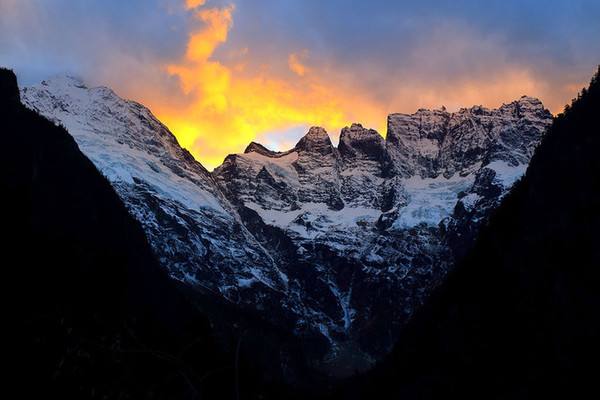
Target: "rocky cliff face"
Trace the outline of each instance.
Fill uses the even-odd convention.
[[[442,110],[420,110],[412,115],[394,114],[389,117],[387,139],[357,124],[343,130],[337,150],[321,128],[312,128],[293,149],[280,153],[269,152],[255,144],[248,147],[245,153],[229,156],[213,174],[226,193],[246,213],[252,213],[263,224],[276,228],[288,245],[288,252],[278,255],[281,264],[291,271],[290,281],[299,298],[311,305],[310,312],[321,331],[340,352],[348,345],[356,353],[355,345],[371,354],[378,354],[391,345],[399,328],[451,266],[456,255],[468,248],[477,229],[512,185],[525,171],[527,163],[552,117],[537,99],[524,97],[495,111],[476,106],[453,113]],[[271,246],[268,239],[262,243],[268,251],[277,251],[279,244]],[[252,233],[255,229],[252,224],[246,224]]]
[[[451,266],[455,256],[467,248],[479,226],[523,172],[552,117],[538,100],[526,97],[495,110],[477,107],[452,113],[442,110],[420,110],[412,115],[394,114],[389,117],[387,139],[357,123],[342,131],[337,149],[322,128],[312,128],[291,151],[274,152],[252,142],[243,154],[231,155],[211,174],[178,145],[172,134],[141,105],[121,99],[107,88],[88,88],[76,80],[61,77],[22,91],[23,103],[67,127],[83,151],[110,180],[135,217],[141,221],[155,251],[172,277],[200,290],[262,313],[266,318],[301,335],[319,336],[330,351],[327,359],[358,369],[390,348],[399,329]],[[363,353],[358,359],[346,357]]]
[[[335,399],[429,399],[448,398],[467,399],[492,398],[515,399],[548,398],[585,398],[596,386],[596,368],[589,368],[600,356],[600,321],[597,310],[600,305],[600,250],[597,245],[600,199],[600,158],[596,155],[600,144],[600,68],[589,85],[554,120],[532,158],[526,174],[496,210],[478,236],[476,243],[466,258],[459,262],[428,304],[420,310],[404,329],[394,351],[369,374],[351,379],[340,385]],[[527,143],[518,147],[526,150]]]
[[[498,109],[490,110],[480,106],[460,110],[455,113],[449,113],[445,110],[420,110],[413,115],[393,114],[388,117],[388,147],[397,174],[410,177],[416,175],[426,178],[441,176],[448,178],[456,174],[464,175],[474,172],[483,164],[488,164],[497,159],[508,162],[512,165],[527,164],[535,147],[539,141],[539,133],[547,127],[549,115],[539,100],[534,98],[524,96],[517,101],[502,106]]]

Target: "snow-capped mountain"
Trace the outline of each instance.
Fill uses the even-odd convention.
[[[341,132],[339,148],[334,147],[322,128],[313,128],[288,152],[274,153],[255,143],[249,145],[244,154],[230,155],[214,174],[227,196],[234,201],[243,214],[252,214],[260,224],[246,223],[251,232],[264,230],[262,224],[277,228],[291,243],[291,250],[277,257],[282,265],[289,265],[291,288],[298,291],[297,297],[319,305],[329,318],[318,325],[334,346],[343,347],[347,338],[363,342],[361,348],[373,353],[383,352],[393,341],[399,324],[405,321],[452,264],[455,252],[468,246],[477,227],[525,170],[528,162],[552,117],[537,99],[524,97],[495,111],[477,107],[452,113],[441,110],[420,110],[412,115],[394,114],[389,117],[387,141],[376,132],[355,124]],[[271,253],[281,245],[270,246],[267,239],[263,244]]]
[[[110,180],[134,216],[142,222],[154,251],[171,276],[198,290],[208,292],[242,306],[260,311],[266,318],[299,334],[321,336],[330,350],[332,363],[349,350],[354,354],[364,353],[363,362],[388,350],[401,326],[453,264],[454,257],[468,246],[481,223],[523,173],[552,116],[538,100],[527,96],[493,111],[479,106],[450,113],[445,110],[420,110],[413,115],[395,114],[389,115],[387,138],[356,123],[342,130],[337,149],[322,128],[313,127],[291,151],[274,152],[257,143],[251,143],[242,154],[230,155],[212,174],[205,170],[149,111],[138,103],[123,100],[108,88],[89,88],[74,78],[56,78],[21,91],[24,104],[66,127],[76,140],[81,149]]]
[[[261,304],[255,294],[261,290],[246,290],[250,283],[267,291],[284,295],[287,289],[287,279],[270,256],[245,228],[235,210],[221,192],[210,173],[185,150],[180,147],[175,137],[143,105],[122,99],[106,87],[87,88],[80,80],[70,77],[59,77],[43,82],[38,86],[22,89],[22,100],[24,104],[59,124],[64,125],[76,140],[80,148],[113,185],[133,215],[142,223],[153,249],[172,277],[199,289],[219,294],[230,300]]]

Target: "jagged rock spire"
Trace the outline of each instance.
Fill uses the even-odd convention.
[[[256,142],[252,141],[246,148],[244,151],[244,154],[255,152],[262,155],[269,157],[276,157],[282,154],[281,152],[272,151],[261,144]]]
[[[300,140],[295,146],[295,150],[299,151],[312,152],[323,154],[328,154],[333,152],[334,148],[330,138],[325,129],[321,127],[311,127],[308,133],[303,137]]]
[[[338,150],[343,158],[357,158],[373,160],[381,160],[385,152],[385,142],[382,136],[376,130],[364,128],[361,124],[354,123],[349,127],[342,128]]]

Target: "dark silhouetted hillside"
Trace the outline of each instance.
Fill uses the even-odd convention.
[[[2,185],[4,189],[4,229],[8,236],[5,270],[10,278],[7,283],[15,294],[8,305],[16,320],[7,327],[17,335],[17,342],[9,345],[18,351],[16,363],[10,367],[21,398],[138,399],[238,398],[238,392],[255,399],[262,390],[249,358],[236,360],[235,351],[221,351],[207,321],[173,285],[157,264],[140,226],[130,215],[108,182],[79,150],[73,138],[63,129],[21,105],[15,75],[9,70],[0,70],[0,119],[3,148],[2,163]]]
[[[582,398],[582,394],[597,392],[600,328],[600,158],[600,68],[590,86],[557,117],[531,162],[527,174],[502,204],[480,236],[474,249],[405,332],[392,354],[371,373],[347,383],[340,392],[339,398],[387,398],[410,399],[445,398],[511,399],[520,398]]]

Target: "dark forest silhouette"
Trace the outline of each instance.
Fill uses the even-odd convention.
[[[261,371],[253,367],[252,354],[237,356],[235,347],[222,349],[207,319],[195,308],[159,267],[138,223],[129,214],[107,180],[81,152],[68,132],[21,105],[15,74],[0,69],[0,117],[3,141],[2,174],[6,219],[8,263],[4,263],[13,292],[14,329],[19,353],[13,369],[23,398],[232,398],[236,399],[304,397],[300,391],[284,385],[263,384]],[[595,386],[600,334],[600,248],[598,241],[600,198],[600,68],[589,86],[555,120],[531,162],[525,177],[516,185],[482,231],[474,247],[405,330],[394,351],[371,372],[340,383],[334,398],[529,398],[565,396],[570,398]],[[324,385],[311,388],[329,398]]]

